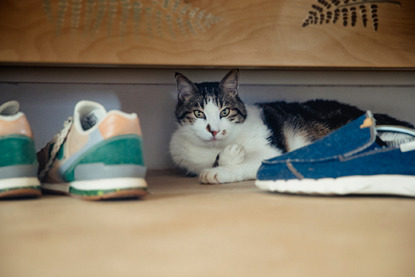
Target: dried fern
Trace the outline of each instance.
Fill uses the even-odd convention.
[[[308,16],[304,21],[302,26],[305,27],[309,25],[326,24],[335,24],[340,21],[344,27],[350,26],[355,27],[360,19],[364,27],[367,27],[370,20],[375,31],[377,31],[379,27],[378,6],[384,4],[394,4],[400,7],[402,3],[398,1],[378,0],[317,0],[317,3],[312,5]]]

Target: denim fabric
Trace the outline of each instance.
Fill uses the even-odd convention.
[[[375,121],[371,112],[367,112],[364,115],[333,132],[321,139],[316,141],[312,144],[266,161],[264,163],[270,163],[280,161],[301,159],[302,160],[313,160],[330,159],[333,157],[341,155],[348,156],[364,150],[368,148],[373,148],[378,147],[375,142],[376,138]],[[366,126],[367,123],[372,123],[368,126]]]
[[[406,175],[415,175],[415,150],[402,152],[400,147],[381,147],[375,143],[376,139],[375,122],[370,112],[366,114],[332,133],[315,143],[292,152],[264,161],[258,171],[257,176],[257,180],[277,180],[335,178],[340,177],[358,175],[378,175],[383,174]]]
[[[366,151],[356,155],[346,157],[342,156],[333,157],[332,159],[317,161],[305,161],[300,160],[292,161],[286,160],[285,162],[281,161],[274,163],[264,163],[259,170],[257,176],[259,180],[277,180],[302,179],[304,178],[309,179],[334,178],[357,175],[361,176],[374,175],[385,175],[389,174],[396,175],[415,175],[415,151],[401,152],[400,148],[385,148],[376,149],[371,151]]]

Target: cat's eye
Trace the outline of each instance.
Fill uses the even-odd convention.
[[[199,110],[195,110],[194,113],[195,117],[198,118],[205,118],[205,114],[201,111]]]
[[[220,117],[222,117],[220,118],[228,116],[230,112],[230,109],[228,108],[223,109],[220,113]]]

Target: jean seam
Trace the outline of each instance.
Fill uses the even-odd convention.
[[[377,133],[374,125],[371,125],[370,128],[370,136],[369,141],[360,147],[342,155],[338,155],[341,156],[348,157],[363,151],[364,150],[371,146],[375,142]]]
[[[353,160],[355,159],[364,157],[373,155],[379,153],[383,153],[395,150],[400,148],[392,147],[385,147],[383,148],[379,148],[375,150],[367,152],[362,153],[357,155],[351,156],[343,156],[339,157],[340,162]]]
[[[297,170],[288,160],[286,164],[288,168],[291,172],[293,174],[300,180],[304,179],[304,176],[298,171]]]

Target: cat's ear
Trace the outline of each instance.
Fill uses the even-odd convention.
[[[178,99],[182,101],[186,100],[185,99],[190,97],[194,92],[196,88],[196,87],[192,81],[191,81],[186,77],[182,74],[177,72],[175,74],[177,88],[178,94]]]
[[[229,71],[221,81],[220,84],[220,88],[224,91],[228,93],[230,93],[237,96],[239,84],[239,71],[238,69],[234,69],[230,71]]]

